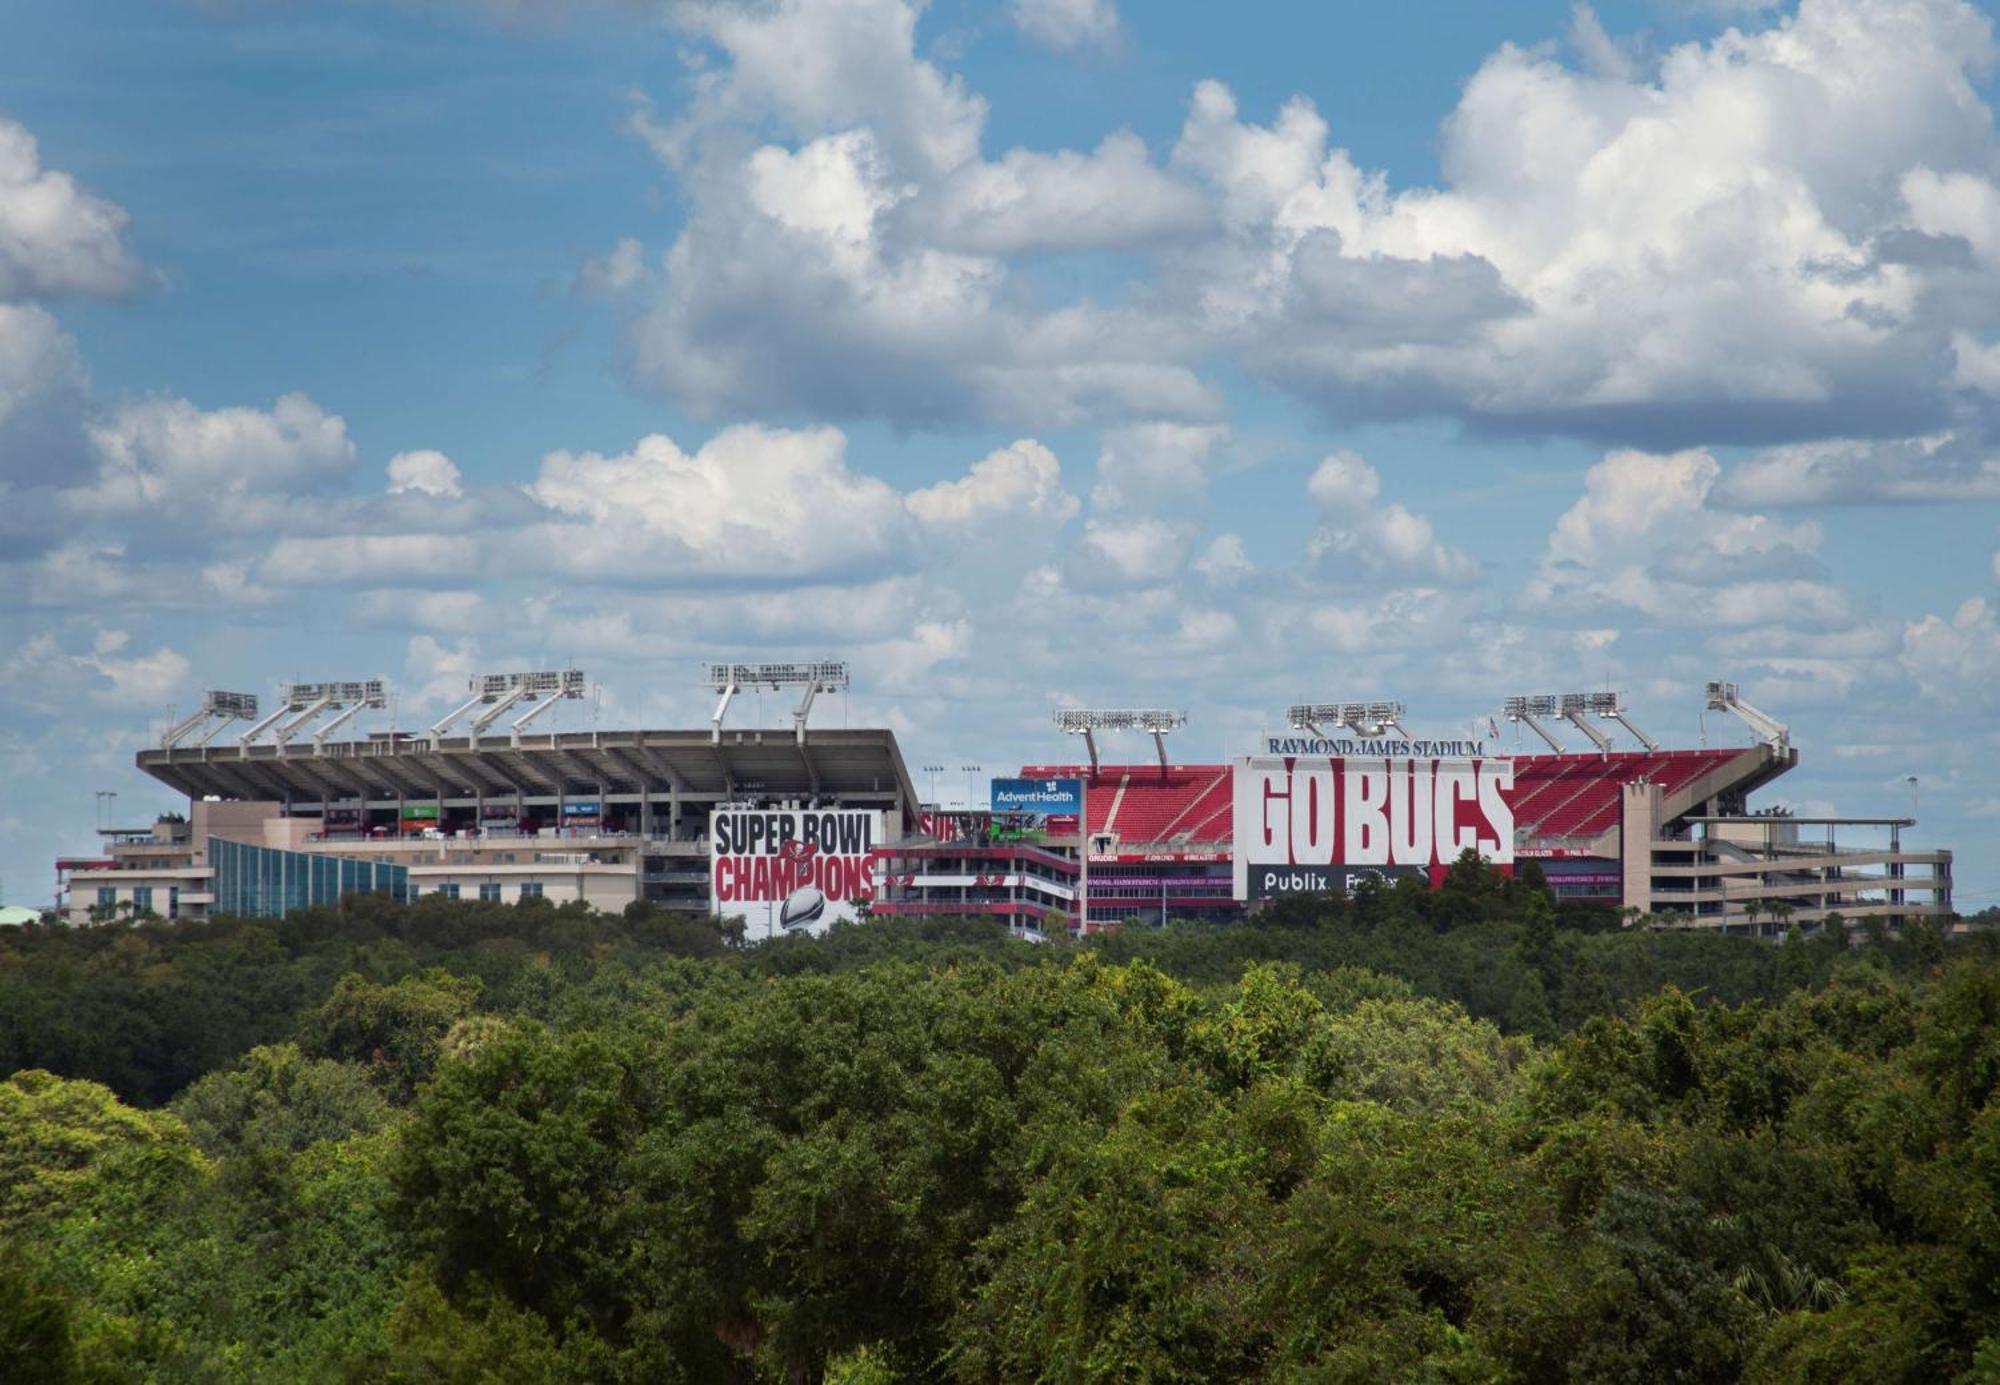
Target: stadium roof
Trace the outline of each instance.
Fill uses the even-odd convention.
[[[709,730],[598,731],[522,737],[444,738],[434,749],[428,737],[412,736],[329,743],[319,752],[309,745],[252,744],[141,750],[136,765],[169,787],[190,797],[290,802],[422,800],[634,794],[643,790],[662,799],[673,793],[698,799],[841,797],[878,800],[914,814],[918,799],[891,730],[812,730],[801,745],[792,729],[725,732],[717,742]]]

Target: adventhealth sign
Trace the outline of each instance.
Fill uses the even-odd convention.
[[[994,813],[1026,814],[1039,817],[1073,817],[1081,815],[1083,808],[1083,781],[1075,778],[1042,779],[996,778],[991,781],[991,808]]]

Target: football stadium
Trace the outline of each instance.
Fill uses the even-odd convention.
[[[381,682],[288,684],[266,715],[256,695],[216,691],[137,756],[137,769],[187,798],[189,808],[142,828],[104,828],[97,853],[57,861],[59,909],[73,921],[283,914],[357,890],[511,903],[538,899],[616,911],[635,901],[741,917],[751,939],[871,916],[991,916],[1026,934],[1239,918],[1287,895],[1358,889],[1413,876],[1434,883],[1468,849],[1510,871],[1534,861],[1559,899],[1597,902],[1651,926],[1774,933],[1840,916],[1951,919],[1951,852],[1903,849],[1910,817],[1800,817],[1752,798],[1799,764],[1788,729],[1725,682],[1708,684],[1703,711],[1722,714],[1744,744],[1669,748],[1644,734],[1615,692],[1506,697],[1482,738],[1435,740],[1410,735],[1402,702],[1295,704],[1282,725],[1226,763],[1176,763],[1166,739],[1187,725],[1183,710],[1063,708],[1053,713],[1051,741],[1082,748],[991,781],[986,805],[943,807],[920,796],[893,731],[811,726],[815,698],[848,688],[847,666],[832,662],[709,665],[705,682],[719,699],[708,727],[535,733],[532,723],[557,704],[589,695],[577,670],[478,675],[463,704],[426,730],[335,735],[361,714],[389,705]],[[731,705],[749,691],[796,699],[788,727],[731,727]],[[1099,757],[1099,736],[1150,737],[1151,759],[1113,764]],[[1518,755],[1498,751],[1500,717],[1547,748]]]

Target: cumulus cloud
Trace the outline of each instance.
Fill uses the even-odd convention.
[[[1948,703],[1996,706],[1996,690],[2000,690],[2000,624],[1992,604],[1978,596],[1961,603],[1948,618],[1932,614],[1911,623],[1904,629],[1900,661],[1927,696]]]
[[[0,118],[0,302],[72,295],[106,297],[127,293],[138,285],[141,270],[121,240],[128,216],[118,205],[82,191],[68,174],[41,166],[36,138],[21,125]]]
[[[755,8],[698,3],[678,12],[684,28],[715,47],[677,120],[633,122],[678,177],[689,215],[656,274],[624,246],[592,281],[627,305],[631,368],[637,381],[705,414],[872,416],[913,423],[1034,417],[1040,424],[1215,419],[1212,377],[1242,367],[1341,418],[1446,415],[1485,427],[1655,445],[1917,434],[1947,425],[1961,393],[1997,378],[1983,334],[2000,304],[2000,143],[1973,81],[1994,51],[1988,20],[1961,0],[1804,0],[1797,11],[1650,57],[1613,41],[1581,5],[1570,34],[1584,67],[1567,67],[1552,48],[1502,46],[1475,71],[1440,131],[1440,183],[1399,189],[1355,161],[1309,101],[1295,97],[1262,124],[1219,82],[1198,83],[1176,143],[1161,162],[1131,133],[1113,132],[1093,150],[1016,150],[984,157],[985,101],[916,48],[913,0],[789,1]],[[1118,259],[1117,268],[1069,280],[1034,274],[1033,257],[1086,250]],[[1108,7],[1065,0],[1035,14],[1116,20]]]
[[[102,463],[96,482],[72,495],[76,508],[90,514],[183,512],[214,516],[226,511],[229,500],[252,496],[326,492],[344,483],[358,461],[343,419],[327,412],[303,393],[282,395],[269,410],[239,405],[206,412],[185,399],[157,399],[120,407],[90,429]]]
[[[1079,576],[1086,585],[1140,586],[1166,582],[1179,573],[1186,563],[1192,537],[1188,527],[1154,518],[1139,518],[1127,521],[1092,519],[1085,522]]]
[[[88,378],[74,343],[49,313],[35,305],[0,304],[0,482],[47,487],[75,480],[88,465],[83,419],[88,397]]]
[[[309,586],[349,584],[378,584],[407,580],[450,581],[471,575],[479,565],[480,543],[472,537],[426,534],[281,537],[258,564],[258,577],[274,585]]]
[[[1228,432],[1221,426],[1150,422],[1105,431],[1097,465],[1097,480],[1092,502],[1099,510],[1177,510],[1201,505],[1205,501],[1208,482]]]
[[[1811,521],[1790,526],[1763,514],[1723,511],[1712,500],[1723,470],[1711,454],[1696,449],[1662,456],[1627,450],[1609,454],[1586,473],[1584,495],[1558,519],[1529,592],[1532,601],[1569,611],[1622,606],[1667,624],[1749,625],[1781,622],[1823,627],[1852,618],[1847,596],[1821,578],[1815,556],[1821,532]]]
[[[400,453],[393,457],[387,467],[390,494],[416,493],[447,498],[457,498],[463,494],[461,473],[444,453],[433,450],[414,450]]]
[[[1030,531],[1051,532],[1075,516],[1080,504],[1064,487],[1059,459],[1038,441],[1023,438],[974,462],[963,475],[903,494],[879,478],[849,467],[846,437],[833,427],[791,431],[746,424],[720,432],[690,455],[664,436],[650,436],[619,457],[560,452],[549,455],[526,493],[548,512],[534,531],[540,560],[557,570],[618,580],[621,576],[710,584],[722,579],[774,580],[864,576],[909,567],[927,535],[948,546],[948,561],[962,564],[1023,524]]]
[[[685,227],[651,274],[629,255],[587,274],[589,290],[625,301],[629,368],[636,381],[702,414],[750,417],[805,411],[820,417],[884,416],[908,423],[1015,418],[1046,427],[1127,416],[1212,419],[1221,405],[1154,315],[1124,307],[1041,301],[1014,265],[1019,256],[1085,250],[1121,251],[1194,233],[1211,218],[1200,190],[1151,162],[1138,138],[1116,132],[1092,152],[1015,150],[992,164],[979,159],[987,104],[914,49],[917,6],[908,0],[788,0],[766,7],[696,4],[675,11],[684,29],[717,49],[718,63],[694,80],[684,113],[664,124],[642,103],[630,124],[676,175],[689,206]]]
[[[1080,502],[1063,488],[1060,463],[1051,450],[1031,439],[1022,439],[975,462],[965,476],[911,492],[905,500],[908,508],[923,524],[957,526],[988,522],[1003,514],[1015,513],[1041,523],[1060,524],[1076,515]]]
[[[896,561],[907,517],[902,498],[886,483],[847,468],[845,437],[833,428],[787,431],[747,425],[724,430],[690,456],[662,434],[644,438],[629,452],[615,456],[558,452],[546,457],[528,493],[555,516],[541,534],[543,558],[560,569],[609,577],[625,569],[655,577],[707,581],[723,575],[752,578],[803,575]]]
[[[142,652],[131,647],[131,636],[126,630],[109,628],[96,631],[85,648],[71,647],[48,630],[32,635],[0,663],[0,687],[11,701],[48,714],[73,707],[79,695],[95,706],[122,712],[157,712],[184,687],[191,667],[187,658],[165,644]]]
[[[1877,261],[1872,240],[1911,220],[1904,176],[1927,160],[1991,161],[1994,130],[1970,82],[1992,51],[1987,21],[1970,6],[1938,0],[1867,4],[1806,0],[1796,16],[1667,52],[1652,73],[1574,73],[1543,52],[1503,47],[1473,77],[1443,131],[1443,187],[1395,193],[1330,144],[1323,120],[1296,100],[1270,128],[1243,124],[1228,93],[1210,83],[1199,91],[1175,160],[1209,176],[1240,226],[1232,254],[1211,262],[1222,288],[1207,291],[1211,311],[1260,330],[1249,348],[1269,377],[1326,405],[1402,413],[1429,407],[1497,426],[1650,437],[1756,437],[1941,415],[1947,390],[1936,364],[1953,305],[1927,294],[1916,267]],[[1490,272],[1492,292],[1472,295],[1449,337],[1371,343],[1297,290],[1301,255],[1316,243],[1357,276],[1393,262],[1407,279]],[[1942,216],[1917,216],[1924,229],[1953,229]]]
[[[1324,570],[1426,583],[1458,583],[1476,577],[1478,566],[1470,556],[1439,541],[1429,520],[1396,502],[1378,506],[1381,479],[1373,467],[1351,451],[1340,451],[1325,457],[1308,480],[1307,492],[1323,514],[1323,522],[1312,538],[1308,554]]]
[[[1189,237],[1213,227],[1215,214],[1199,188],[1152,163],[1144,142],[1128,131],[1108,135],[1095,151],[1042,153],[1016,148],[997,161],[964,164],[911,214],[937,245],[975,254],[1006,257],[1060,250],[1139,248],[1158,241]]]
[[[1192,565],[1195,570],[1212,584],[1227,585],[1238,582],[1254,573],[1256,568],[1249,558],[1245,544],[1241,537],[1233,533],[1223,533],[1215,537]]]
[[[2000,460],[1982,438],[1948,431],[1911,439],[1879,440],[1840,439],[1794,444],[1770,449],[1732,468],[1716,488],[1717,502],[1734,507],[1981,501],[2000,500]]]
[[[1112,47],[1119,39],[1119,19],[1114,0],[1012,0],[1008,15],[1022,33],[1036,43],[1059,52]]]

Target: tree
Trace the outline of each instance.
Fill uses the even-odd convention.
[[[470,1013],[483,986],[477,978],[459,977],[437,968],[384,985],[350,973],[341,978],[325,1001],[300,1019],[298,1031],[301,1049],[320,1056],[370,1065],[395,1094],[406,1097],[435,1070],[440,1044],[453,1024]]]

